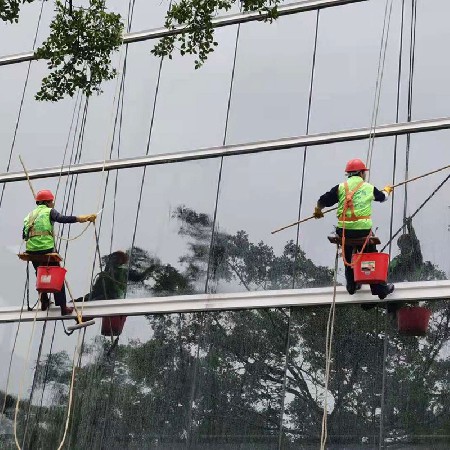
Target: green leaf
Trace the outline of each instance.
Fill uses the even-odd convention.
[[[117,71],[112,67],[111,56],[122,44],[124,26],[120,15],[111,12],[107,12],[104,0],[90,0],[88,9],[74,8],[71,13],[60,0],[56,0],[56,15],[50,26],[51,32],[49,37],[36,52],[37,59],[48,59],[48,66],[51,71],[42,81],[41,89],[36,95],[36,100],[57,101],[67,96],[71,97],[80,89],[86,96],[90,96],[94,93],[101,94],[101,83],[116,77]]]

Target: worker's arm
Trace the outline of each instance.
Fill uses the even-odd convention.
[[[87,222],[94,222],[96,218],[96,214],[83,215],[77,216],[64,216],[54,209],[52,209],[50,213],[50,218],[51,222],[64,223]]]
[[[388,192],[387,187],[386,187],[382,190],[381,191],[375,187],[374,188],[374,193],[373,191],[374,197],[374,201],[381,202],[383,202],[387,200],[389,196],[391,191]]]
[[[338,192],[339,186],[337,185],[332,188],[332,189],[321,196],[318,201],[314,211],[313,216],[317,219],[322,218],[324,215],[322,211],[323,208],[332,206],[338,202],[339,200],[338,196]]]
[[[55,209],[51,209],[50,214],[50,220],[51,222],[64,223],[62,224],[69,223],[73,223],[77,222],[77,217],[75,216],[65,216],[61,214]]]
[[[322,209],[326,207],[330,207],[336,204],[339,200],[338,195],[339,185],[336,185],[329,191],[322,195],[319,199],[316,206]]]

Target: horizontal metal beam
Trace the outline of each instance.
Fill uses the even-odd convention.
[[[368,139],[372,135],[377,138],[413,133],[427,132],[446,129],[450,129],[450,118],[435,119],[379,126],[374,132],[369,128],[356,129],[344,131],[315,134],[265,141],[210,148],[174,153],[168,153],[125,159],[101,161],[70,166],[39,169],[29,171],[30,179],[36,179],[63,176],[77,174],[99,172],[103,170],[108,171],[120,169],[131,168],[215,158],[223,156],[232,156],[280,150],[299,147],[323,145],[335,143]],[[11,172],[0,174],[0,183],[6,183],[26,180],[25,172]]]
[[[308,0],[281,6],[278,9],[279,16],[283,16],[344,5],[352,3],[364,2],[368,0]],[[185,29],[185,25],[179,25],[172,30],[162,27],[154,29],[124,34],[123,43],[125,44],[148,40],[157,39],[167,36],[181,34]],[[220,16],[212,20],[213,27],[216,28],[254,21],[263,20],[267,17],[267,13],[263,12],[246,12],[237,14]],[[35,56],[33,51],[24,53],[0,57],[0,66],[14,64],[34,60]]]
[[[237,293],[160,297],[114,300],[93,301],[84,303],[84,316],[97,317],[116,315],[137,315],[184,312],[205,312],[225,310],[234,310],[264,308],[302,307],[328,305],[332,302],[333,288],[323,288],[292,290],[260,291]],[[347,304],[380,303],[399,301],[441,300],[450,298],[450,280],[439,281],[398,283],[393,294],[383,301],[371,295],[369,289],[365,288],[352,296],[348,295],[344,287],[337,287],[336,304],[341,305]],[[74,320],[71,316],[59,316],[59,308],[50,308],[49,312],[37,311],[37,320]],[[20,316],[20,308],[0,308],[0,322],[11,322],[18,321]],[[21,320],[29,322],[34,319],[35,312],[24,311]]]

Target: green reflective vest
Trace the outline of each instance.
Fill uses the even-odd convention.
[[[50,214],[51,208],[49,208],[45,205],[38,205],[24,220],[24,232],[26,243],[26,251],[37,251],[50,250],[54,248],[53,225],[50,220]]]
[[[364,182],[362,178],[357,176],[349,177],[346,182],[340,184],[338,190],[338,208],[337,212],[338,220],[338,227],[353,230],[368,230],[372,228],[372,222],[371,218],[372,210],[372,202],[374,199],[374,186],[368,183]],[[344,209],[346,209],[344,218]]]

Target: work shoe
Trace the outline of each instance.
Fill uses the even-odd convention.
[[[73,313],[74,308],[72,307],[65,306],[61,306],[61,314],[62,316],[71,315],[72,311]]]
[[[353,295],[356,291],[361,289],[361,284],[349,283],[346,285],[347,293],[348,291],[349,295]]]
[[[378,295],[379,299],[382,300],[386,298],[387,296],[393,292],[395,288],[394,284],[388,283],[390,284],[387,284],[385,289],[383,293]]]
[[[44,297],[45,298],[41,298],[41,309],[42,311],[46,311],[49,307],[50,303],[49,299]]]

